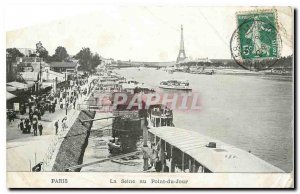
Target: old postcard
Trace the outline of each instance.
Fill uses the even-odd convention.
[[[294,188],[294,11],[293,7],[208,7],[186,6],[132,6],[100,6],[89,12],[6,32],[6,151],[7,187],[12,188]]]

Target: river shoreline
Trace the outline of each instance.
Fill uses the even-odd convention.
[[[179,127],[191,130],[233,145],[244,150],[248,150],[255,155],[289,173],[293,168],[293,147],[292,143],[293,135],[293,124],[292,99],[293,83],[289,81],[284,81],[276,79],[266,79],[264,76],[253,74],[255,76],[233,75],[225,75],[221,74],[209,75],[201,75],[178,72],[170,74],[162,70],[157,70],[153,68],[144,68],[140,69],[134,68],[114,70],[125,78],[133,78],[141,83],[144,83],[158,89],[159,81],[166,79],[189,79],[194,92],[201,94],[202,106],[202,110],[197,112],[175,111],[174,123]]]

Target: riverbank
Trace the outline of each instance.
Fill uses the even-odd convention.
[[[68,167],[77,165],[82,163],[82,160],[85,149],[87,145],[87,140],[89,136],[90,132],[90,129],[92,125],[93,121],[90,121],[82,123],[80,120],[86,120],[93,119],[95,115],[95,112],[93,112],[82,110],[84,111],[81,111],[76,120],[65,137],[60,147],[53,166],[52,171],[61,172],[65,171]],[[80,171],[80,169],[76,169],[75,171]]]
[[[144,68],[140,70],[133,68],[114,70],[121,75],[128,78],[134,77],[138,82],[144,83],[157,89],[160,82],[167,79],[188,79],[191,87],[195,93],[199,94],[199,98],[201,103],[201,110],[197,111],[186,111],[174,110],[174,122],[177,127],[191,130],[207,136],[235,146],[244,150],[249,151],[256,156],[282,169],[286,172],[290,172],[293,168],[293,132],[294,128],[293,123],[293,82],[274,79],[266,79],[262,76],[254,75],[245,76],[241,75],[225,75],[216,73],[215,75],[201,75],[178,72],[170,74],[162,70],[158,70],[149,68]]]

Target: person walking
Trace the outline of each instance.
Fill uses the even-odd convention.
[[[23,119],[21,119],[19,125],[18,125],[21,131],[23,132],[24,128],[24,124]]]
[[[52,113],[55,113],[55,109],[56,103],[53,103],[51,107],[52,111]]]
[[[39,108],[38,110],[38,115],[37,113],[38,119],[39,120],[41,120],[41,112]]]
[[[65,117],[62,121],[62,128],[64,132],[67,127],[68,129],[66,122],[67,118]]]
[[[20,105],[20,114],[23,115],[25,114],[26,110],[26,108],[24,104],[22,102]]]
[[[31,132],[31,122],[28,122],[27,126],[26,127],[26,133],[30,134]]]
[[[75,109],[76,105],[76,100],[74,98],[73,105],[73,109]]]
[[[24,128],[23,133],[27,133],[27,127],[29,123],[29,119],[27,118],[25,118],[24,123]]]
[[[36,118],[34,118],[32,122],[33,132],[34,136],[37,136],[37,127],[38,123]]]
[[[12,115],[10,111],[9,111],[7,115],[9,122],[10,125],[12,121]]]
[[[63,103],[64,102],[60,101],[60,109],[63,109]]]
[[[42,135],[43,127],[41,123],[39,123],[38,126],[40,137]]]
[[[54,125],[55,127],[56,136],[58,134],[59,124],[59,120],[57,120]]]

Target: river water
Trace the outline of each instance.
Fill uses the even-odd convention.
[[[127,78],[133,78],[138,81],[157,88],[161,80],[174,78],[177,79],[188,79],[193,92],[197,92],[200,94],[201,106],[201,111],[186,111],[174,110],[174,123],[176,127],[192,130],[248,151],[287,172],[293,171],[293,128],[293,82],[289,81],[279,81],[275,79],[265,79],[261,76],[257,75],[224,75],[220,74],[210,75],[201,75],[178,72],[171,74],[161,70],[146,68],[140,70],[133,68],[114,70]]]

